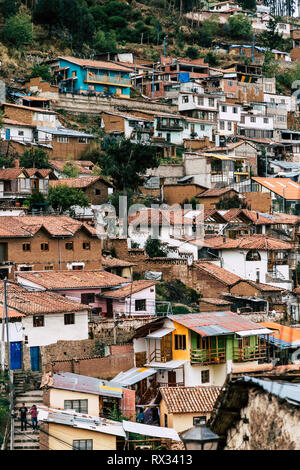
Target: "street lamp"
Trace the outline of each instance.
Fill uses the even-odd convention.
[[[181,439],[184,444],[186,450],[216,450],[218,445],[219,436],[211,431],[206,425],[206,418],[201,418],[195,422],[195,426],[189,430],[185,431],[180,435]]]

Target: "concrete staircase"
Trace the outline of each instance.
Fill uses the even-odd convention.
[[[33,404],[40,406],[43,402],[43,391],[39,390],[34,390],[32,391],[28,391],[19,395],[16,392],[15,405],[16,417],[14,421],[14,450],[39,450],[40,447],[39,442],[39,431],[33,432],[31,424],[31,416],[28,412],[27,423],[27,431],[21,431],[21,423],[19,419],[19,415],[18,411],[24,402],[29,411]],[[8,449],[10,445],[9,442]]]

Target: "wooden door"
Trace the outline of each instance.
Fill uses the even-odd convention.
[[[171,386],[176,386],[176,372],[174,371],[168,371],[168,386],[173,387]]]

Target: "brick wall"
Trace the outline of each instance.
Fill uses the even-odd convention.
[[[68,137],[68,142],[58,142],[57,136],[53,136],[51,143],[53,149],[50,153],[52,159],[57,160],[68,160],[72,159],[76,160],[80,160],[83,153],[89,150],[93,139],[89,139],[87,143],[79,143],[77,137]]]
[[[163,189],[164,199],[166,203],[170,205],[175,204],[180,204],[184,203],[187,198],[188,202],[193,197],[204,191],[205,189],[195,184],[175,185],[165,185]]]
[[[134,367],[134,355],[131,351],[131,353],[120,354],[103,357],[85,358],[53,361],[51,368],[52,372],[56,373],[61,371],[66,372],[71,372],[77,374],[109,380],[113,379],[116,375],[133,367]]]
[[[268,213],[270,213],[272,204],[271,196],[269,193],[253,192],[250,192],[246,193],[242,193],[242,195],[246,197],[245,201],[251,210],[257,210],[261,212]]]
[[[105,130],[106,133],[110,133],[114,131],[124,132],[125,130],[124,118],[123,118],[119,116],[102,113],[101,116],[104,122]]]
[[[67,264],[74,262],[82,262],[85,264],[84,269],[92,270],[101,268],[102,250],[102,240],[89,236],[86,231],[80,231],[73,237],[63,240],[51,238],[46,231],[40,230],[33,238],[27,239],[2,239],[1,243],[8,243],[8,261],[14,262],[14,268],[11,272],[10,277],[13,277],[14,271],[18,269],[18,265],[27,264],[32,266],[32,270],[43,270],[46,265],[53,265],[54,270],[60,270],[60,264],[62,269],[67,269]],[[73,241],[73,250],[67,250],[64,243]],[[41,243],[47,242],[49,248],[46,252],[41,250]],[[23,251],[23,243],[30,243],[30,251]],[[83,244],[87,240],[90,244],[90,250],[83,249]]]
[[[39,424],[40,428],[39,438],[40,446],[40,450],[49,450],[49,435],[48,437],[49,429],[49,424],[44,422],[40,422]]]

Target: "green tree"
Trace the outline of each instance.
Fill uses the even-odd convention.
[[[105,33],[101,30],[99,30],[95,33],[94,38],[93,45],[94,49],[98,52],[104,52],[108,51],[113,52],[117,52],[118,47],[117,46],[116,35],[114,31]]]
[[[267,50],[264,57],[263,70],[263,75],[266,77],[270,77],[268,78],[274,77],[277,75],[279,67],[278,61],[274,58],[274,54],[269,50]]]
[[[50,38],[52,35],[53,27],[59,24],[60,20],[60,13],[62,8],[62,4],[61,0],[37,0],[35,7],[33,11],[33,21],[37,24],[45,25],[48,29]]]
[[[31,148],[28,150],[26,150],[20,158],[20,166],[25,168],[29,168],[46,169],[51,168],[51,166],[49,162],[49,156],[45,150],[38,148]]]
[[[73,162],[69,161],[70,162],[66,162],[62,170],[63,175],[64,175],[70,178],[73,178],[78,176],[79,172],[78,168]]]
[[[31,210],[35,207],[39,206],[41,204],[46,204],[46,199],[44,195],[40,192],[37,190],[33,192],[31,196],[24,201],[24,205],[28,207]]]
[[[10,16],[5,23],[3,31],[3,36],[5,40],[6,40],[18,48],[26,44],[30,44],[33,38],[33,34],[31,20],[31,18],[28,14],[20,13],[14,16]]]
[[[198,49],[192,46],[189,46],[185,52],[186,56],[193,60],[199,58],[199,53]]]
[[[128,189],[136,190],[143,183],[144,179],[143,175],[147,169],[159,167],[159,160],[156,154],[156,148],[150,145],[134,144],[128,139],[119,140],[108,137],[103,139],[102,146],[103,153],[99,153],[98,161],[97,163],[102,169],[102,175],[111,177],[115,182],[117,189],[123,191],[124,195],[126,195]]]
[[[89,205],[89,201],[87,197],[82,190],[78,190],[62,184],[57,185],[49,188],[49,192],[48,196],[47,201],[52,208],[60,213],[62,213],[68,210],[73,206],[88,207]]]
[[[4,18],[8,18],[17,14],[20,5],[20,1],[16,0],[3,0],[1,8],[2,13],[4,17]]]
[[[251,20],[241,14],[237,14],[239,15],[230,16],[228,21],[229,29],[230,36],[234,38],[249,39],[252,37],[252,27]]]
[[[219,25],[217,21],[211,17],[211,18],[202,22],[199,37],[199,42],[201,46],[205,47],[209,47],[211,44],[213,39],[216,35],[218,33]]]
[[[51,74],[49,66],[46,64],[37,64],[32,67],[30,77],[31,78],[41,77],[43,79],[41,80],[50,81],[51,79]]]
[[[146,242],[145,246],[145,250],[147,255],[149,258],[164,257],[167,255],[166,251],[161,247],[161,241],[158,239],[156,239],[149,237]]]

